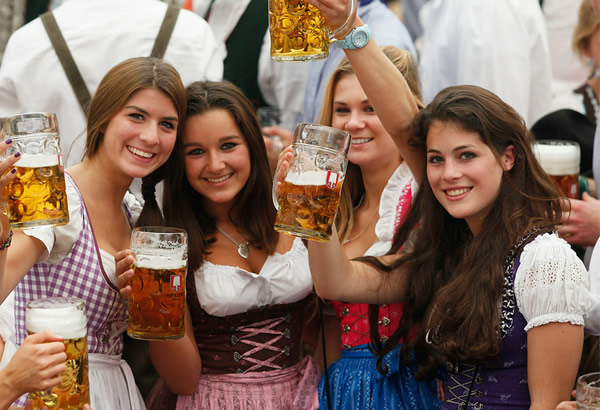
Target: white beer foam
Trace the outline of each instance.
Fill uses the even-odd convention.
[[[15,166],[20,167],[25,167],[34,168],[55,166],[59,163],[57,154],[47,155],[49,154],[22,154],[21,159],[16,162]]]
[[[558,145],[533,143],[533,150],[544,171],[550,175],[558,176],[579,174],[580,170],[580,148],[575,145]]]
[[[186,266],[186,263],[183,256],[183,251],[179,250],[175,250],[167,255],[164,254],[159,256],[146,254],[136,253],[136,259],[134,263],[136,267],[150,269],[161,269],[172,270],[179,269]]]
[[[28,309],[26,316],[26,327],[29,332],[37,333],[48,330],[60,337],[67,339],[74,339],[86,336],[86,317],[83,311],[79,310],[74,306],[64,305],[56,305],[42,309]]]
[[[301,174],[290,172],[286,175],[285,182],[287,182],[299,186],[319,186],[326,185],[328,173],[328,171],[318,171],[314,170],[312,171],[306,171]],[[339,177],[338,183],[342,182],[343,180],[341,173],[338,173]]]

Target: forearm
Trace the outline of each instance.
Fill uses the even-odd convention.
[[[401,73],[375,43],[372,38],[364,48],[353,50],[344,50],[364,91],[382,123],[395,142],[419,183],[423,177],[424,153],[407,144],[411,135],[409,128],[418,110],[414,97]],[[360,26],[364,24],[358,17],[355,26]]]
[[[20,396],[20,393],[15,391],[15,388],[11,384],[5,370],[0,370],[0,410],[8,409],[13,402]]]
[[[180,395],[192,395],[196,388],[201,374],[202,367],[200,355],[193,334],[193,329],[189,313],[190,312],[186,312],[185,325],[185,334],[183,338],[171,341],[150,342],[150,354],[154,365],[158,373],[173,393]]]
[[[321,242],[309,241],[308,247],[311,272],[315,289],[318,295],[323,299],[361,303],[371,303],[378,304],[400,302],[405,291],[406,281],[406,272],[384,273],[367,263],[348,260],[340,245],[335,227],[330,242]],[[396,254],[378,258],[386,264],[397,258]]]

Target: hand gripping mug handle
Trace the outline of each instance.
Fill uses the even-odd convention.
[[[350,0],[350,10],[349,15],[347,19],[342,26],[335,30],[331,32],[329,38],[330,42],[335,41],[335,36],[343,30],[349,26],[351,27],[355,19],[357,11],[357,6],[358,0]],[[348,30],[343,32],[344,35],[347,35]]]

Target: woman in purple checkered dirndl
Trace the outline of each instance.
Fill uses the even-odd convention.
[[[345,258],[336,238],[326,243],[311,243],[308,250],[315,292],[322,298],[375,304],[404,302],[404,311],[397,330],[384,345],[377,343],[379,326],[376,315],[370,314],[370,327],[380,370],[385,371],[384,357],[402,341],[402,360],[406,363],[415,357],[417,379],[433,378],[444,365],[447,371],[442,409],[555,408],[561,401],[569,399],[581,354],[584,318],[593,305],[587,270],[569,245],[554,232],[562,222],[561,192],[541,167],[532,150],[533,137],[516,111],[491,92],[476,86],[455,86],[441,91],[427,107],[419,109],[405,80],[371,39],[364,48],[345,51],[362,87],[386,129],[395,141],[419,185],[411,210],[395,236],[388,255],[363,257],[350,261]],[[343,0],[320,0],[327,20],[334,25],[342,23]],[[354,27],[363,25],[358,17]]]
[[[15,284],[15,315],[17,344],[22,343],[26,336],[25,313],[27,303],[35,299],[58,296],[77,297],[84,300],[87,317],[87,338],[89,357],[89,375],[91,406],[95,410],[146,409],[129,366],[121,358],[123,347],[122,335],[126,328],[127,312],[117,287],[115,257],[120,250],[128,248],[131,228],[142,207],[128,189],[134,178],[160,173],[173,148],[177,137],[179,121],[184,119],[186,103],[185,90],[178,74],[171,65],[154,58],[144,57],[129,59],[117,65],[106,74],[90,104],[85,156],[82,162],[64,171],[69,212],[69,223],[61,226],[33,228],[14,233],[13,243],[8,251],[3,273],[3,283]],[[1,289],[2,300],[12,290],[9,285]],[[6,218],[2,217],[3,233],[7,228]],[[16,403],[23,406],[25,396]]]
[[[149,409],[169,409],[167,388],[178,396],[171,398],[171,405],[179,409],[262,410],[294,410],[318,408],[317,388],[321,372],[310,356],[301,357],[302,338],[305,324],[315,308],[307,251],[302,240],[274,232],[275,210],[271,201],[271,173],[261,130],[250,102],[236,86],[227,82],[197,82],[188,86],[188,110],[182,146],[176,145],[173,156],[168,160],[164,189],[164,224],[187,229],[189,244],[185,336],[179,340],[150,343],[151,358],[162,380],[152,392],[147,402]],[[145,201],[144,217],[161,218],[156,202],[144,189]],[[129,269],[118,279],[122,284],[134,273]],[[122,294],[131,290],[127,285]]]

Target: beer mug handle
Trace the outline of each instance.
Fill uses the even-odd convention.
[[[347,28],[348,24],[349,25],[351,26],[355,19],[357,11],[357,6],[358,0],[350,0],[350,12],[348,17],[344,24],[337,29],[331,32],[329,37],[331,42],[335,40],[335,36],[343,30]],[[344,34],[348,34],[345,31]]]
[[[279,163],[274,174],[272,188],[272,198],[276,211],[279,211],[279,207],[278,204],[279,200],[279,196],[277,193],[277,189],[278,176],[280,169]]]

